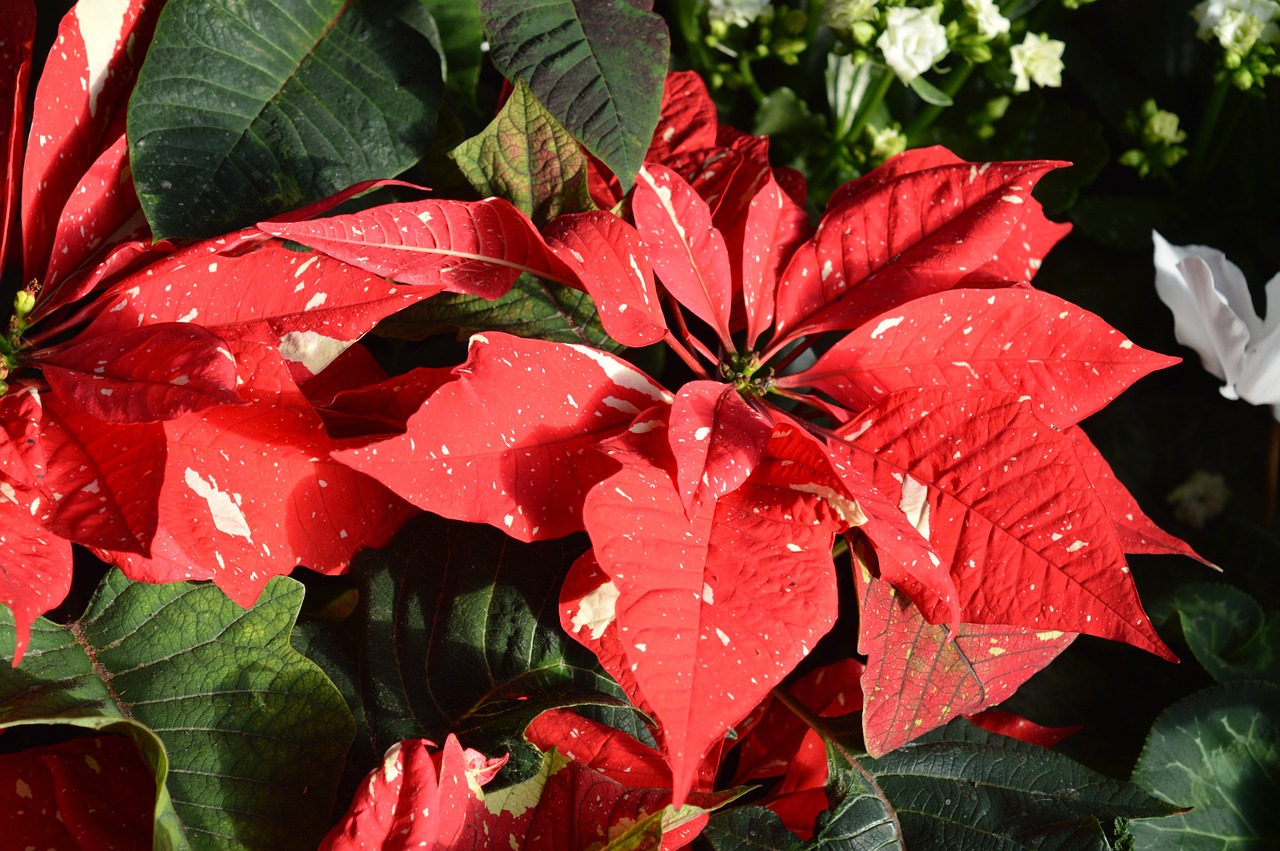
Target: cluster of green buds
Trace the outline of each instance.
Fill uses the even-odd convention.
[[[27,287],[16,294],[14,301],[14,312],[10,320],[8,331],[0,339],[0,396],[8,391],[6,379],[18,366],[18,354],[23,346],[21,338],[28,326],[27,318],[35,306],[39,287],[38,282],[32,281]]]
[[[1169,170],[1187,155],[1187,149],[1180,144],[1186,140],[1186,133],[1180,127],[1179,117],[1171,112],[1159,109],[1154,99],[1149,98],[1136,110],[1127,110],[1125,124],[1127,131],[1139,140],[1140,147],[1131,148],[1122,153],[1118,159],[1121,164],[1136,169],[1141,178],[1149,175],[1166,176]]]
[[[1191,11],[1198,28],[1197,35],[1206,42],[1217,42],[1223,51],[1220,58],[1221,70],[1237,88],[1243,91],[1264,86],[1268,76],[1280,76],[1280,63],[1277,59],[1276,45],[1280,43],[1280,4],[1274,0],[1204,0]]]
[[[703,73],[712,89],[753,89],[756,85],[750,69],[750,62],[772,58],[787,65],[796,65],[809,46],[809,17],[804,9],[772,4],[767,0],[686,0],[676,4],[676,13],[686,31],[686,36],[702,54]],[[705,14],[705,29],[698,17]]]

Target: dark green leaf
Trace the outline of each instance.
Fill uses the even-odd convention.
[[[607,351],[620,351],[623,347],[608,336],[600,322],[593,300],[584,292],[522,275],[505,296],[492,301],[473,296],[443,293],[405,309],[383,321],[378,327],[378,334],[402,339],[421,340],[435,334],[456,332],[463,335],[490,330],[503,331],[523,337],[587,345]]]
[[[444,49],[447,70],[445,88],[451,104],[470,113],[476,111],[475,95],[483,59],[481,47],[484,36],[478,0],[420,0],[436,21]]]
[[[523,730],[536,715],[549,708],[592,705],[609,713],[608,722],[642,736],[639,719],[588,651],[566,637],[559,625],[559,590],[564,572],[586,543],[575,538],[524,545],[487,526],[449,521],[427,513],[410,521],[386,549],[363,551],[354,565],[362,577],[361,604],[349,625],[357,650],[343,649],[335,642],[309,637],[308,648],[324,666],[352,685],[348,692],[361,725],[343,784],[347,787],[380,762],[385,749],[402,739],[424,737],[441,744],[448,733],[455,733],[463,745],[493,756],[511,752],[509,776],[517,778],[536,767],[541,755],[523,739]]]
[[[1280,613],[1265,614],[1256,601],[1239,589],[1225,584],[1191,583],[1179,587],[1169,598],[1149,607],[1153,620],[1164,612],[1177,612],[1187,644],[1205,670],[1219,682],[1243,679],[1259,679],[1280,682]]]
[[[1157,851],[1229,851],[1280,846],[1280,728],[1280,687],[1270,683],[1242,682],[1216,686],[1197,693],[1173,705],[1157,718],[1133,775],[1133,782],[1161,798],[1194,809],[1171,818],[1137,822],[1130,825],[1138,849]]]
[[[669,50],[669,35],[664,20],[652,11],[652,0],[551,0],[534,4],[521,0],[481,0],[480,7],[496,68],[510,80],[525,79],[540,102],[578,139],[616,174],[625,189],[629,189],[642,164],[659,117]]]
[[[829,770],[828,799],[834,803],[829,810],[818,817],[812,842],[805,848],[817,851],[874,851],[881,849],[904,850],[895,816],[890,810],[882,793],[863,772],[850,765],[848,758],[839,746],[828,740],[827,753]]]
[[[800,851],[805,847],[803,841],[784,826],[780,818],[771,810],[757,806],[742,806],[719,811],[713,814],[702,835],[716,851]]]
[[[134,584],[114,569],[102,582],[81,618],[63,627],[40,618],[32,628],[31,645],[19,669],[0,668],[0,726],[36,723],[70,724],[132,734],[171,797],[174,819],[163,800],[158,802],[157,834],[171,847],[211,847],[232,838],[236,849],[314,849],[325,829],[343,756],[352,738],[352,722],[340,694],[320,670],[289,646],[289,634],[304,594],[301,584],[281,576],[270,581],[254,608],[244,611],[210,583]],[[0,610],[0,645],[12,640],[13,618]]]
[[[989,733],[958,719],[908,745],[866,765],[897,812],[906,848],[1021,849],[1109,848],[1099,822],[1123,818],[1152,818],[1170,814],[1177,809],[1153,798],[1134,785],[1104,777],[1052,751]],[[1081,836],[1093,837],[1081,844]]]
[[[141,203],[156,238],[211,236],[327,196],[361,180],[392,177],[417,162],[431,140],[440,93],[439,60],[427,42],[394,15],[393,3],[334,0],[279,0],[269,3],[193,0],[171,0],[159,19],[156,34],[129,105],[130,158]]]
[[[587,186],[586,158],[573,138],[537,100],[523,80],[519,80],[500,113],[483,132],[454,149],[450,155],[478,193],[484,196],[498,195],[510,201],[540,227],[563,213],[593,209]]]

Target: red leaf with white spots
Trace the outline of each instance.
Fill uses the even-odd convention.
[[[1007,394],[967,392],[946,388],[897,391],[840,431],[855,438],[852,460],[866,470],[881,493],[900,497],[900,506],[948,566],[958,593],[962,622],[1017,625],[1028,629],[1083,632],[1130,643],[1166,658],[1173,658],[1155,632],[1140,603],[1105,506],[1079,462],[1071,440],[1038,419],[1028,405]],[[944,618],[941,611],[924,611],[932,623]],[[899,586],[912,593],[910,582]]]
[[[692,71],[669,72],[666,79],[660,116],[646,160],[665,164],[677,156],[695,154],[716,146],[717,110],[700,75]]]
[[[788,469],[796,476],[789,486],[824,499],[850,526],[856,526],[871,539],[877,548],[882,574],[891,582],[909,584],[913,595],[940,612],[946,609],[954,619],[959,617],[955,587],[946,565],[898,505],[889,501],[854,462],[853,447],[841,440],[829,440],[824,444],[810,437],[798,423],[789,435],[775,434],[775,439],[793,462]]]
[[[233,338],[229,343],[246,383],[240,388],[246,405],[214,407],[163,423],[167,455],[159,494],[159,547],[148,561],[117,552],[109,557],[132,579],[151,582],[210,578],[241,606],[251,605],[270,578],[301,564],[324,573],[342,573],[359,547],[383,545],[414,510],[380,484],[328,457],[335,445],[319,417],[294,384],[279,353],[270,344]]]
[[[1078,457],[1097,493],[1106,506],[1124,552],[1132,554],[1170,554],[1183,555],[1211,565],[1183,541],[1159,528],[1143,511],[1132,495],[1118,479],[1108,463],[1080,427],[1074,426],[1063,431],[1073,442]]]
[[[8,263],[10,238],[18,229],[19,190],[27,87],[29,80],[36,21],[36,13],[33,0],[13,0],[5,4],[6,28],[0,36],[0,270]]]
[[[824,500],[791,487],[788,459],[770,453],[742,486],[716,503],[704,503],[692,517],[687,517],[677,487],[665,469],[635,461],[595,487],[587,497],[583,515],[601,569],[618,590],[613,617],[635,682],[663,728],[663,742],[673,770],[675,803],[684,802],[704,755],[803,658],[834,621],[836,605],[831,546],[833,534],[846,526]]]
[[[506,293],[519,275],[526,272],[565,283],[557,273],[551,255],[532,223],[509,202],[498,197],[480,201],[428,200],[383,205],[352,214],[295,223],[265,222],[258,225],[264,232],[305,244],[361,269],[406,284],[495,299]]]
[[[172,419],[213,406],[240,404],[235,361],[222,338],[200,326],[183,323],[163,323],[96,336],[39,357],[39,363],[52,391],[78,410],[108,422],[123,423]]]
[[[4,430],[0,444],[0,480],[22,487],[37,488],[42,487],[46,466],[45,450],[39,439],[43,411],[40,393],[34,386],[12,386],[6,394],[0,397],[0,429]]]
[[[824,216],[860,195],[893,182],[903,176],[941,166],[965,165],[965,161],[941,145],[929,147],[909,149],[892,158],[865,175],[849,182],[836,189],[829,198],[824,212]]]
[[[681,304],[713,328],[723,342],[731,346],[729,328],[732,294],[731,271],[723,235],[713,227],[708,205],[678,173],[662,165],[650,164],[640,170],[632,199],[632,211],[636,226],[649,251],[652,263],[666,289]]]
[[[1134,345],[1099,317],[1047,293],[1027,289],[989,290],[953,290],[913,300],[868,321],[839,340],[809,370],[777,380],[783,387],[809,387],[826,393],[851,410],[864,410],[895,390],[923,386],[948,386],[965,389],[992,389],[1027,397],[1042,420],[1061,429],[1101,409],[1138,378],[1178,361]]]
[[[62,246],[54,242],[55,231],[65,237],[70,232],[60,229],[63,210],[84,175],[101,154],[123,137],[125,108],[163,3],[158,0],[128,0],[122,3],[77,3],[64,18],[37,87],[29,143],[23,175],[23,228],[26,277],[44,279],[45,267]]]
[[[163,428],[159,422],[128,424],[109,423],[79,411],[55,393],[43,394],[44,414],[40,437],[46,459],[46,474],[42,489],[53,498],[48,526],[55,533],[71,541],[93,547],[147,554],[157,526],[157,506],[166,460],[166,446]]]
[[[745,403],[733,385],[709,381],[694,381],[683,386],[674,401],[669,418],[668,437],[677,470],[677,482],[684,507],[691,516],[699,504],[715,500],[736,489],[745,481],[763,457],[772,432],[772,424]]]
[[[133,185],[126,139],[122,131],[113,144],[106,148],[88,170],[68,199],[59,219],[53,244],[57,248],[51,255],[43,277],[45,310],[72,302],[85,293],[78,288],[64,289],[68,277],[101,247],[119,239],[120,232],[128,235],[137,229],[149,235]]]
[[[1080,730],[1083,726],[1049,727],[1041,725],[1009,712],[993,709],[989,709],[967,717],[970,722],[988,731],[1046,748],[1051,748],[1075,732]]]
[[[573,761],[575,767],[588,769],[627,789],[649,790],[652,798],[662,802],[669,799],[672,782],[671,771],[661,752],[650,747],[623,732],[563,709],[546,711],[534,720],[525,731],[525,738],[544,752],[553,747]],[[685,820],[664,820],[661,848],[674,850],[685,847],[698,836],[708,820],[708,814],[701,813]],[[718,796],[695,793],[694,797],[701,806],[716,806]],[[714,769],[708,778],[707,789],[714,776]]]
[[[561,216],[551,222],[544,233],[548,244],[559,260],[574,273],[581,285],[595,302],[603,325],[611,337],[626,346],[637,347],[649,345],[663,339],[667,331],[647,251],[635,229],[611,213],[594,211]]]
[[[369,446],[335,453],[337,459],[380,480],[413,504],[446,517],[490,524],[523,541],[550,539],[581,530],[582,495],[617,466],[590,447],[627,427],[640,411],[671,400],[668,393],[644,374],[614,356],[582,346],[525,339],[499,333],[472,336],[468,361],[454,370],[456,379],[441,386],[409,421],[406,435]]]
[[[616,609],[619,592],[618,586],[601,570],[593,550],[589,550],[574,562],[562,586],[559,605],[561,627],[573,638],[593,653],[601,665],[620,686],[632,704],[652,718],[655,714],[640,689],[627,660],[627,650],[621,642],[616,621]],[[661,741],[661,729],[655,735]]]
[[[16,634],[12,665],[18,667],[28,643],[30,626],[39,616],[60,604],[69,590],[72,576],[72,556],[70,544],[45,527],[51,500],[31,490],[14,486],[0,478],[0,606],[8,606],[12,611]],[[0,654],[10,649],[0,646]]]
[[[912,299],[961,286],[1004,286],[1020,282],[970,275],[998,255],[1011,240],[1023,240],[1022,222],[1044,217],[1028,200],[1037,178],[1060,163],[1030,162],[977,165],[960,163],[904,174],[861,192],[826,215],[812,241],[812,249],[785,270],[778,292],[776,325],[782,341],[815,332],[848,329]]]
[[[525,739],[544,753],[554,747],[571,760],[630,787],[667,789],[671,787],[671,770],[661,752],[650,747],[624,732],[564,709],[554,709],[543,713],[533,720],[525,730]]]
[[[199,243],[169,256],[112,285],[99,298],[100,310],[78,341],[136,327],[171,322],[194,323],[226,337],[247,333],[257,337],[270,332],[297,379],[312,377],[384,317],[439,291],[394,284],[316,251],[298,251],[251,229]]]
[[[867,656],[867,665],[862,677],[864,700],[863,726],[866,748],[873,757],[882,755],[960,715],[974,713],[1005,700],[1026,680],[1043,668],[1076,638],[1073,633],[1024,627],[961,623],[953,634],[944,624],[929,624],[906,596],[883,580],[874,578],[866,564],[858,557],[856,544],[854,572],[860,598],[860,624],[859,651]]]
[[[455,736],[449,734],[441,751],[429,752],[430,743],[422,739],[401,741],[386,752],[383,765],[369,774],[342,820],[330,830],[320,846],[320,851],[362,851],[376,849],[395,851],[421,848],[448,849],[468,847],[465,837],[491,819],[479,790],[506,760],[489,760],[475,750],[463,750]]]
[[[417,368],[405,374],[386,378],[375,384],[344,390],[315,405],[329,433],[342,448],[350,448],[404,434],[409,419],[433,393],[453,378],[452,370],[445,368]]]
[[[155,776],[131,739],[108,735],[69,740],[55,745],[34,747],[14,753],[0,754],[0,823],[5,824],[5,846],[15,849],[111,849],[115,851],[149,851],[153,847],[155,787]]]
[[[772,326],[774,318],[775,293],[780,273],[796,248],[810,234],[809,221],[803,207],[788,197],[771,176],[767,182],[750,201],[738,238],[728,237],[738,250],[729,256],[738,272],[747,323],[747,348],[754,350],[759,337]]]

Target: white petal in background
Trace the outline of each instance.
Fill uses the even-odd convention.
[[[1265,286],[1270,315],[1266,321],[1258,317],[1243,273],[1219,250],[1204,246],[1175,246],[1153,231],[1157,294],[1174,314],[1177,341],[1197,351],[1206,370],[1226,382],[1221,392],[1228,398],[1241,398],[1253,404],[1273,406],[1273,413],[1280,421],[1280,274]]]

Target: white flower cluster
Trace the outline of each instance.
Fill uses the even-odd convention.
[[[934,6],[927,8],[894,7],[886,12],[886,28],[876,41],[876,45],[882,52],[885,62],[903,83],[907,84],[947,55],[948,43],[945,27],[940,23],[940,7]]]
[[[1215,37],[1223,48],[1243,55],[1249,51],[1258,40],[1267,43],[1280,43],[1280,27],[1276,24],[1280,15],[1280,4],[1273,0],[1203,0],[1191,12],[1198,26],[1197,36],[1207,41]]]
[[[872,20],[878,15],[877,0],[826,0],[823,12],[823,23],[832,29],[838,31],[849,31],[856,23]]]
[[[1010,31],[1010,21],[1004,17],[994,0],[963,0],[963,4],[966,10],[975,22],[979,33],[988,40]]]
[[[1063,69],[1062,55],[1065,48],[1064,42],[1032,33],[1027,33],[1022,44],[1010,48],[1011,62],[1011,70],[1015,77],[1013,91],[1018,92],[1029,91],[1031,81],[1041,87],[1061,87],[1061,76]]]
[[[746,27],[756,20],[770,5],[770,0],[709,0],[708,18],[712,21],[721,21],[731,26]]]

